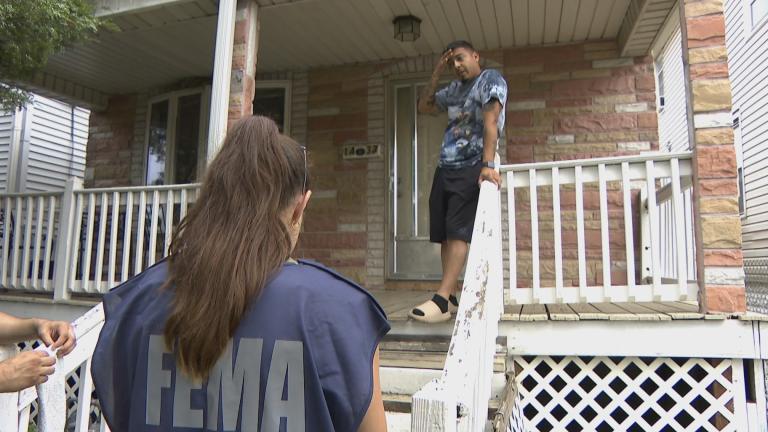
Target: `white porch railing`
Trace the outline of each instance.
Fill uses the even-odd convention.
[[[53,292],[56,299],[67,299],[72,293],[85,294],[97,294],[104,293],[163,258],[167,254],[173,229],[184,216],[196,197],[199,184],[99,189],[82,189],[79,181],[73,178],[62,193],[0,194],[0,287],[10,290]]]
[[[195,184],[181,185],[75,190],[73,196],[74,217],[72,225],[73,231],[71,239],[65,246],[69,252],[65,286],[73,293],[103,293],[152,265],[167,255],[174,227],[185,215],[190,205],[194,200],[199,186]]]
[[[39,193],[7,194],[0,196],[0,261],[0,286],[11,289],[21,289],[33,291],[53,291],[54,238],[58,235],[60,220],[60,209],[63,192]]]
[[[506,178],[506,228],[508,267],[507,302],[514,304],[530,304],[696,300],[698,288],[692,278],[695,273],[692,250],[675,246],[692,244],[692,221],[688,193],[692,171],[689,153],[658,153],[649,155],[502,166],[501,171]],[[645,235],[640,236],[639,223],[643,224]],[[638,278],[637,265],[641,267],[642,278]]]
[[[506,271],[507,303],[522,304],[696,300],[696,290],[690,192],[690,153],[660,154],[505,166],[501,167],[506,189],[502,217],[506,247]],[[0,287],[11,290],[53,292],[58,299],[68,298],[71,294],[101,294],[166,256],[174,225],[184,216],[197,193],[197,184],[103,189],[84,189],[73,179],[62,193],[0,194]]]

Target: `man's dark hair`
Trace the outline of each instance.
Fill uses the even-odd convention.
[[[444,52],[457,49],[460,48],[464,48],[469,50],[473,52],[475,51],[474,47],[468,42],[464,40],[458,40],[448,44]]]

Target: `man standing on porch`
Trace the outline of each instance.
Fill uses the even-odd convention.
[[[408,316],[419,321],[433,323],[449,320],[452,312],[457,310],[458,302],[453,293],[458,284],[458,278],[466,260],[471,239],[479,195],[479,184],[483,181],[490,181],[500,187],[501,183],[494,162],[499,137],[504,127],[507,84],[499,72],[489,69],[481,70],[479,53],[467,41],[455,41],[448,45],[433,72],[430,83],[420,97],[418,103],[418,112],[431,114],[447,111],[449,120],[443,139],[438,166],[435,171],[430,198],[430,241],[441,244],[441,257],[443,274],[439,290],[431,299],[412,309]],[[449,66],[453,68],[457,78],[440,91],[436,91],[443,70]]]

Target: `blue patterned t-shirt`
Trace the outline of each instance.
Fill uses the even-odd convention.
[[[504,79],[498,71],[491,69],[487,69],[474,79],[465,81],[455,80],[435,94],[435,103],[440,110],[448,112],[449,122],[444,135],[441,151],[439,166],[447,168],[459,168],[473,165],[482,159],[483,149],[483,107],[496,98],[503,106],[497,121],[499,137],[503,133],[505,120],[505,106],[507,94],[507,85]]]

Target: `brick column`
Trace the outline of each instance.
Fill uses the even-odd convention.
[[[689,120],[694,164],[694,212],[696,237],[697,279],[700,285],[699,304],[702,312],[719,313],[745,312],[746,305],[741,244],[741,228],[738,204],[737,172],[733,133],[731,127],[731,92],[728,74],[723,0],[685,0],[681,5],[680,13],[683,36],[683,55],[690,99]]]
[[[259,32],[258,7],[256,0],[238,0],[234,33],[228,117],[228,127],[237,120],[243,117],[252,115],[253,109],[252,105],[255,88],[255,79]]]

